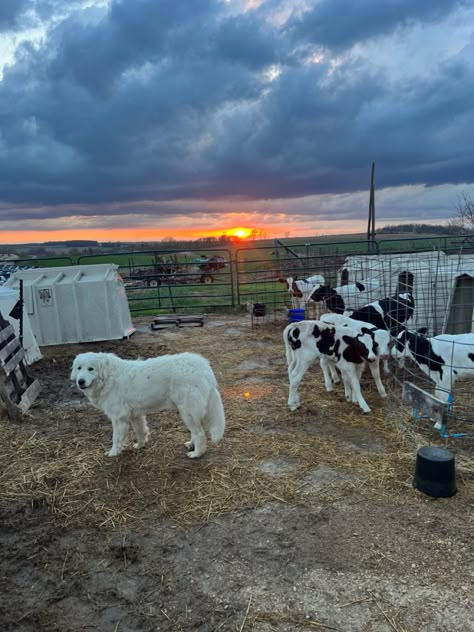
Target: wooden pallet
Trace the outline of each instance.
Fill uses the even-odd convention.
[[[204,325],[205,315],[193,315],[171,314],[156,317],[151,325],[151,330],[159,330],[171,327],[196,326],[202,327]]]
[[[28,410],[37,397],[41,389],[39,381],[32,378],[27,369],[24,350],[14,332],[12,325],[0,315],[0,397],[3,401],[10,418],[15,419]]]

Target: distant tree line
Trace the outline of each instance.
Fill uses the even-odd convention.
[[[408,224],[388,225],[377,229],[377,234],[413,233],[418,234],[422,234],[449,235],[455,235],[466,234],[458,225],[451,224],[445,225],[436,225],[417,223]]]
[[[192,240],[178,240],[171,236],[163,238],[160,242],[144,242],[132,244],[128,244],[130,249],[141,250],[153,250],[171,248],[174,250],[179,249],[216,248],[223,247],[241,240],[231,236],[224,235],[217,237],[205,237]]]
[[[51,246],[72,247],[76,248],[81,247],[97,247],[99,244],[99,242],[94,240],[68,240],[66,241],[48,241],[41,244],[44,246]]]

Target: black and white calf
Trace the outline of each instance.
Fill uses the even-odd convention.
[[[345,301],[337,290],[338,288],[334,289],[328,284],[324,285],[319,285],[315,287],[308,300],[316,303],[323,302],[327,310],[336,314],[343,314],[346,309]]]
[[[414,299],[411,293],[402,293],[388,297],[372,302],[358,310],[344,313],[352,319],[370,323],[381,329],[387,329],[393,331],[399,331],[401,326],[409,320],[413,315],[415,304]]]
[[[329,284],[316,286],[309,298],[310,301],[319,302],[324,301],[328,310],[337,314],[343,314],[345,310],[352,310],[357,309],[367,304],[367,301],[374,297],[374,294],[379,297],[380,287],[380,283],[376,280],[365,280],[362,282],[358,282],[333,288]]]
[[[394,358],[398,359],[399,365],[403,366],[406,357],[415,362],[423,373],[436,383],[435,396],[442,401],[447,402],[452,391],[456,380],[474,378],[474,333],[450,335],[444,334],[429,338],[419,333],[412,332],[405,329],[398,334],[391,352]],[[437,423],[434,427],[439,428],[441,424]]]
[[[387,395],[380,376],[380,362],[383,361],[385,373],[389,373],[387,363],[389,352],[390,335],[388,331],[384,329],[378,329],[372,324],[360,321],[356,321],[348,317],[337,314],[325,314],[321,316],[321,321],[340,327],[348,327],[354,329],[360,334],[368,333],[372,337],[375,360],[357,365],[357,370],[359,382],[366,364],[368,366],[380,396],[385,398]],[[327,392],[332,391],[332,384],[340,381],[336,370],[334,361],[327,356],[323,356],[320,361],[320,366],[323,371]],[[346,392],[347,394],[347,386],[345,385]]]
[[[373,339],[369,333],[360,333],[349,327],[338,327],[316,320],[307,320],[288,325],[285,329],[283,335],[285,346],[290,387],[289,392],[288,407],[294,412],[300,405],[298,387],[307,370],[317,358],[328,357],[334,361],[335,366],[340,370],[346,388],[346,397],[358,403],[364,412],[371,411],[362,395],[356,367],[366,361],[374,361],[376,356],[373,350]]]
[[[298,308],[305,308],[308,300],[315,286],[326,283],[323,275],[314,275],[304,279],[299,279],[296,277],[279,277],[279,281],[285,284],[291,297],[293,307]]]

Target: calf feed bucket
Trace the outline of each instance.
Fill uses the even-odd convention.
[[[305,320],[305,309],[298,308],[288,309],[288,320],[291,322],[298,322],[304,320]]]
[[[432,497],[450,497],[456,493],[456,480],[454,455],[449,450],[433,446],[427,446],[419,449],[417,453],[414,484],[415,488]]]

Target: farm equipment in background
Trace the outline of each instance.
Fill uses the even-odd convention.
[[[176,275],[182,273],[182,268],[177,259],[176,255],[171,255],[170,257],[158,256],[154,256],[154,263],[147,268],[134,271],[131,277],[134,281],[143,282],[146,286],[154,288],[164,283],[168,284],[177,282]]]
[[[201,274],[199,280],[202,283],[208,284],[212,283],[216,280],[212,274],[226,267],[226,261],[224,257],[220,256],[214,256],[209,259],[204,255],[198,259],[190,262],[190,266],[195,266]]]
[[[198,259],[187,262],[180,262],[177,255],[171,255],[169,256],[155,256],[153,264],[147,268],[134,271],[130,278],[134,282],[142,283],[148,287],[153,288],[163,285],[170,285],[200,282],[206,284],[214,283],[215,279],[214,274],[222,269],[226,268],[227,264],[225,257],[219,256],[214,256],[208,259],[204,254]]]

